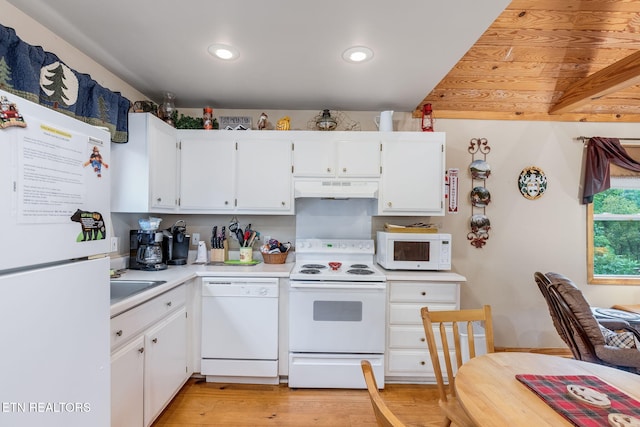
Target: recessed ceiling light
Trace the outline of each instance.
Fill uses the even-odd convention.
[[[349,48],[343,52],[342,56],[345,61],[353,63],[358,63],[365,62],[369,60],[373,57],[373,52],[371,49],[364,46],[355,46]]]
[[[222,44],[213,44],[208,47],[208,52],[212,55],[220,59],[227,60],[233,60],[239,58],[239,51],[235,48],[231,46]]]

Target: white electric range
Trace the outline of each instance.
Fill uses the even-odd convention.
[[[381,269],[374,264],[375,245],[372,239],[297,239],[296,244],[296,262],[290,276],[289,311],[289,388],[366,388],[359,363],[364,359],[371,361],[379,385],[384,386],[384,365],[386,298],[386,278]]]
[[[290,276],[291,280],[320,281],[385,282],[385,277],[380,268],[376,266],[374,258],[375,249],[374,240],[346,239],[297,239],[296,244],[296,263],[293,268]]]

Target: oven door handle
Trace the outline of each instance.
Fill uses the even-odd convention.
[[[318,290],[327,289],[345,289],[352,290],[367,289],[382,290],[386,289],[385,283],[375,282],[377,283],[369,282],[358,282],[354,283],[344,282],[326,282],[322,281],[314,282],[298,282],[290,281],[290,288],[305,289],[314,289]]]

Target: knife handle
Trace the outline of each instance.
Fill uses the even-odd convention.
[[[239,227],[235,232],[236,234],[236,236],[240,245],[240,247],[242,247],[244,242],[243,236],[243,232],[242,231]]]

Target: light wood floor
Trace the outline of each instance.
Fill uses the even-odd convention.
[[[203,380],[191,378],[151,427],[258,426],[293,426],[297,427],[314,426],[342,426],[375,427],[376,423],[367,390],[317,389],[290,389],[285,385],[252,385],[217,383],[207,383]],[[441,425],[443,418],[437,405],[437,391],[434,385],[409,385],[387,384],[381,392],[383,398],[393,412],[409,426],[437,427]]]

